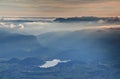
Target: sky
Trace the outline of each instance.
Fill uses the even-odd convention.
[[[108,16],[120,16],[120,0],[0,0],[0,16],[19,16],[24,17],[22,16],[31,17],[36,17],[34,16],[39,17],[66,17],[83,16],[99,16],[103,17]]]

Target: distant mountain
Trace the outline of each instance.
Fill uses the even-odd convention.
[[[20,62],[23,61],[25,62],[26,65],[18,63],[10,63],[8,62],[4,63],[0,63],[1,64],[0,71],[1,72],[0,77],[2,79],[6,79],[4,78],[10,79],[14,79],[12,78],[17,79],[15,78],[19,79],[23,78],[24,79],[37,79],[35,78],[40,79],[48,79],[49,76],[50,78],[51,79],[79,79],[79,78],[84,79],[92,79],[90,78],[95,79],[97,78],[102,79],[108,79],[106,78],[113,79],[119,79],[120,75],[119,75],[120,73],[119,68],[119,64],[102,64],[98,62],[99,63],[87,63],[79,61],[72,61],[65,63],[60,63],[57,65],[53,67],[49,68],[41,68],[36,64],[33,63],[35,62],[31,62],[31,63],[29,62],[34,60],[34,58],[26,58],[26,59],[20,60]],[[26,63],[25,60],[26,60],[28,61]],[[39,62],[38,62],[37,63],[41,63]],[[42,64],[38,64],[40,65]]]
[[[69,18],[57,18],[53,21],[60,22],[74,22],[87,21],[97,21],[101,19],[102,18],[94,17],[73,17]]]
[[[0,56],[1,58],[8,57],[6,58],[19,57],[24,57],[22,58],[26,57],[30,57],[28,56],[32,57],[30,56],[37,57],[43,57],[44,59],[44,54],[47,53],[48,53],[49,49],[42,46],[41,46],[39,42],[38,42],[36,37],[32,35],[24,35],[13,33],[6,32],[2,31],[0,31]]]
[[[91,17],[87,16],[89,17],[85,16],[87,17],[77,17],[63,18],[57,18],[53,21],[58,22],[69,22],[67,23],[72,22],[76,22],[87,21],[85,22],[92,21],[100,21],[101,20],[109,23],[113,23],[120,22],[120,18],[118,17]]]
[[[9,33],[9,32],[0,31],[0,57],[11,57],[10,59],[4,60],[0,60],[0,79],[49,79],[47,78],[54,79],[119,79],[120,77],[120,49],[119,50],[120,44],[120,32],[119,34],[120,29],[115,28],[106,28],[108,29],[90,30],[70,31],[49,32],[49,33],[42,34],[37,37],[32,35],[25,35]],[[49,68],[40,68],[39,66],[43,65],[46,61],[53,60],[54,58],[62,60],[66,59],[71,61],[70,62],[64,63],[60,63],[57,65],[53,67]],[[30,47],[31,51],[25,51],[29,49]],[[24,57],[22,58],[16,58],[18,57]]]
[[[44,63],[43,59],[42,61],[41,58],[32,57],[28,57],[23,59],[19,62],[19,64],[24,65],[39,65]]]
[[[17,58],[11,58],[0,62],[1,63],[15,64],[18,64],[24,66],[30,66],[33,65],[31,66],[36,65],[40,65],[44,63],[46,61],[41,60],[41,58],[31,57],[27,57],[23,59]]]
[[[120,46],[120,42],[118,40],[120,39],[120,35],[117,31],[109,29],[102,29],[104,30],[100,29],[102,30],[90,31],[85,30],[87,31],[82,30],[84,31],[65,32],[61,31],[61,34],[60,32],[56,33],[58,32],[44,33],[46,34],[39,35],[38,39],[40,40],[41,45],[46,46],[44,47],[49,47],[49,48],[54,50],[55,49],[62,52],[59,52],[61,53],[56,54],[55,58],[66,59],[81,60],[86,61],[100,61],[98,60],[103,61],[108,61],[109,56],[110,58],[114,58],[116,62],[119,62],[119,59],[118,61],[120,54],[117,52],[120,52],[119,48]]]

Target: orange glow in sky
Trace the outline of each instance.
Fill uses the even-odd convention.
[[[120,0],[0,0],[0,16],[32,16],[49,17],[63,17],[80,16],[120,16]]]

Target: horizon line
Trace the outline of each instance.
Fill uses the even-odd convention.
[[[63,18],[76,17],[120,17],[120,16],[65,16],[67,17],[63,16],[0,16],[0,18]]]

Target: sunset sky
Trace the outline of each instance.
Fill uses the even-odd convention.
[[[0,16],[28,16],[33,17],[31,16],[48,17],[63,17],[80,16],[120,16],[120,0],[0,0]]]

